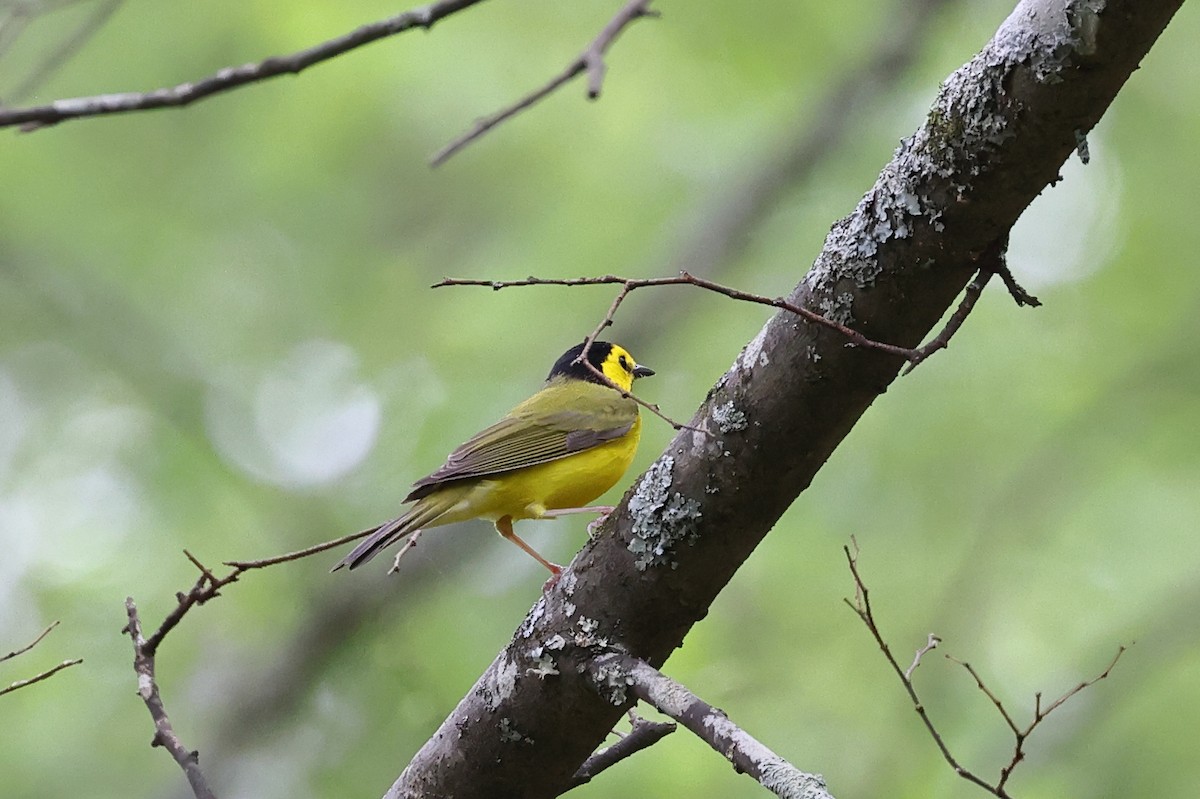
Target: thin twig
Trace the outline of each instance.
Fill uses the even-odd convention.
[[[57,619],[46,628],[34,639],[28,644],[1,657],[0,662],[1,663],[19,656],[30,650],[36,646],[54,629],[61,623]]]
[[[408,536],[401,548],[396,554],[393,560],[392,566],[388,570],[387,574],[393,574],[399,572],[401,558],[416,546],[424,530],[418,529]]]
[[[574,362],[581,363],[594,375],[605,384],[617,391],[624,397],[630,399],[665,421],[676,431],[686,429],[693,432],[705,433],[706,431],[679,422],[664,414],[659,405],[645,401],[620,387],[598,368],[588,360],[588,355],[593,344],[602,331],[613,324],[615,313],[631,290],[626,284],[614,299],[604,319],[584,340],[584,346]]]
[[[184,773],[197,799],[217,799],[198,764],[199,752],[187,748],[175,732],[163,703],[155,677],[155,656],[143,635],[137,608],[132,597],[127,597],[126,604],[128,622],[123,631],[129,633],[134,649],[134,669],[137,676],[138,693],[151,715],[155,728],[155,734],[151,742],[152,747],[160,746],[167,749]]]
[[[569,790],[587,783],[603,771],[638,752],[651,746],[677,729],[677,725],[673,723],[651,721],[640,717],[631,709],[629,713],[632,728],[614,744],[596,752],[583,763],[572,778]]]
[[[849,546],[842,547],[854,581],[856,594],[853,603],[848,599],[844,600],[865,624],[888,663],[900,679],[919,717],[937,746],[943,757],[956,773],[965,779],[999,796],[987,782],[960,765],[949,749],[939,731],[933,723],[917,693],[913,682],[904,668],[900,666],[882,635],[874,618],[870,602],[869,590],[859,573],[857,563],[858,553],[856,544],[854,550]]]
[[[165,636],[180,623],[185,615],[193,606],[200,605],[219,595],[220,590],[239,579],[246,572],[271,566],[280,563],[297,560],[332,549],[370,534],[376,528],[371,528],[303,549],[281,555],[254,561],[231,561],[224,563],[234,570],[222,577],[218,577],[185,549],[184,554],[201,573],[190,591],[176,593],[177,605],[165,618],[161,625],[145,642],[144,647],[149,656],[154,655]]]
[[[1014,735],[1014,746],[1013,753],[1008,763],[1001,770],[996,788],[1001,792],[1015,768],[1025,757],[1025,743],[1034,730],[1055,710],[1083,690],[1108,677],[1127,648],[1122,645],[1107,666],[1095,677],[1082,681],[1064,693],[1048,705],[1043,708],[1041,691],[1035,694],[1034,712],[1030,723],[1022,728],[1015,721],[1003,703],[986,684],[971,664],[946,654],[947,659],[960,665],[970,674],[980,691],[990,700]]]
[[[928,637],[925,645],[916,650],[913,661],[904,673],[904,678],[911,681],[912,675],[919,666],[925,654],[937,647],[941,642],[942,639],[933,633],[929,633]]]
[[[630,0],[614,16],[582,53],[561,72],[539,88],[493,114],[477,120],[471,129],[449,143],[430,158],[430,165],[435,168],[498,125],[533,106],[585,71],[588,77],[587,97],[593,100],[599,98],[606,69],[604,57],[607,51],[627,26],[638,19],[658,15],[647,8],[653,0]]]
[[[62,670],[83,663],[82,657],[63,662],[33,677],[22,680],[15,681],[8,686],[0,690],[0,696],[47,679]]]
[[[965,290],[963,297],[952,316],[935,337],[915,350],[917,358],[909,362],[901,374],[906,375],[936,351],[947,348],[952,338],[959,330],[975,306],[984,289],[993,275],[1000,275],[1011,297],[1021,307],[1037,307],[1041,305],[1040,301],[1020,286],[1012,275],[1006,260],[1008,241],[1007,234],[995,242],[982,253],[979,259],[979,266],[975,277]]]
[[[432,285],[432,289],[450,286],[482,286],[498,290],[505,288],[541,285],[576,286],[607,285],[620,285],[622,293],[619,299],[636,289],[655,286],[692,285],[740,301],[764,305],[791,312],[809,321],[829,328],[844,336],[850,344],[876,350],[911,361],[918,358],[918,350],[875,341],[844,325],[815,312],[779,297],[774,298],[747,292],[693,275],[683,270],[678,276],[640,279],[610,275],[564,279],[546,279],[531,276],[522,280],[504,281],[446,278]],[[601,330],[611,324],[611,315],[620,303],[615,300],[609,314],[597,329]]]
[[[60,671],[83,662],[82,658],[75,658],[61,663],[32,677],[16,681],[4,688],[0,689],[0,695],[6,694],[47,679]],[[58,626],[60,622],[56,620],[47,627],[28,644],[5,655],[0,657],[0,663],[16,658],[30,651],[45,639],[50,632]]]
[[[185,106],[213,95],[286,74],[297,74],[309,67],[375,41],[416,28],[429,29],[440,20],[483,0],[439,0],[428,5],[362,26],[345,34],[300,51],[234,67],[227,67],[201,79],[147,92],[131,92],[56,100],[48,105],[11,109],[0,109],[0,127],[19,125],[22,131],[31,131],[69,119],[164,108]]]
[[[1009,762],[1002,767],[996,783],[990,783],[964,767],[954,758],[940,733],[934,725],[916,691],[912,677],[923,656],[942,641],[931,633],[925,646],[917,650],[915,659],[906,671],[902,669],[892,654],[878,627],[871,608],[868,589],[859,572],[857,544],[852,539],[852,545],[843,547],[855,585],[855,601],[844,600],[865,624],[893,670],[899,677],[916,711],[945,759],[959,776],[977,785],[1000,799],[1011,799],[1005,788],[1014,769],[1025,759],[1025,743],[1029,736],[1048,715],[1081,691],[1108,677],[1127,647],[1121,646],[1113,659],[1100,674],[1073,687],[1049,705],[1043,708],[1040,693],[1036,694],[1033,720],[1023,728],[1019,726],[1001,701],[970,664],[946,654],[946,658],[962,666],[975,681],[978,688],[993,704],[1014,736],[1014,750]]]

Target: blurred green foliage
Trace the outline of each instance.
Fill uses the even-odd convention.
[[[424,159],[472,122],[550,77],[596,34],[617,4],[485,3],[435,27],[372,45],[307,72],[175,110],[73,122],[27,135],[3,132],[0,166],[0,652],[22,645],[55,618],[63,624],[33,652],[0,666],[2,684],[79,655],[85,664],[1,699],[5,796],[183,797],[184,779],[165,753],[149,749],[150,721],[136,694],[122,601],[132,594],[153,628],[196,576],[183,547],[209,564],[293,550],[390,517],[407,488],[458,442],[532,391],[558,353],[593,329],[612,297],[608,289],[427,290],[437,278],[658,274],[730,190],[801,130],[793,123],[887,31],[904,4],[658,2],[663,20],[637,23],[613,48],[603,99],[589,105],[574,84],[431,172]],[[942,763],[866,632],[841,600],[853,590],[840,548],[855,535],[884,633],[902,654],[936,631],[1024,719],[1038,690],[1050,698],[1102,669],[1120,644],[1137,643],[1112,675],[1045,723],[1011,785],[1018,796],[1188,795],[1200,781],[1193,740],[1200,723],[1200,538],[1200,276],[1194,202],[1200,129],[1200,14],[1186,6],[1091,136],[1093,164],[1066,166],[1065,180],[1029,209],[1014,240],[1012,267],[1046,307],[1021,311],[993,286],[953,345],[883,395],[665,668],[799,767],[824,773],[835,796],[980,796]],[[327,573],[333,554],[250,575],[189,617],[160,650],[159,679],[176,727],[224,798],[379,796],[505,642],[542,586],[537,565],[476,523],[428,535],[399,575]],[[302,47],[396,11],[381,2],[160,4],[131,1],[30,100],[150,88]],[[938,19],[915,69],[872,106],[854,109],[853,135],[751,230],[738,257],[709,276],[773,296],[800,280],[833,220],[849,211],[950,72],[984,44],[1011,6],[961,1]],[[611,333],[659,373],[641,392],[684,419],[767,316],[763,309],[677,288],[635,293]],[[762,792],[687,733],[679,733],[578,790],[585,797],[756,796]],[[917,685],[955,752],[969,767],[992,774],[1012,747],[1000,719],[960,668],[934,654],[920,668]],[[0,62],[1,97],[68,21],[48,14]],[[535,525],[528,537],[550,557],[566,561],[585,538],[581,521]],[[649,419],[635,470],[651,463],[671,431]]]

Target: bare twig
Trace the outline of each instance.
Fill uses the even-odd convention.
[[[0,695],[6,694],[47,679],[60,671],[83,662],[81,658],[77,658],[65,661],[32,677],[16,681],[5,687],[0,689]],[[37,646],[61,622],[55,621],[46,628],[28,644],[5,655],[0,657],[0,663],[19,657]]]
[[[0,127],[19,125],[22,131],[31,131],[69,119],[172,107],[182,107],[216,94],[286,74],[297,74],[309,67],[375,41],[416,28],[429,29],[440,20],[483,0],[439,0],[428,5],[362,26],[348,33],[297,52],[235,67],[226,67],[202,79],[141,93],[137,92],[110,94],[57,100],[47,105],[12,109],[0,109]]]
[[[431,157],[430,164],[436,168],[469,144],[481,137],[493,128],[536,104],[585,71],[588,77],[587,97],[594,100],[599,97],[606,69],[604,58],[607,51],[627,26],[638,19],[658,15],[648,8],[652,0],[630,0],[614,16],[582,53],[561,72],[544,85],[491,115],[477,120],[472,128],[445,146]]]
[[[962,666],[975,681],[977,686],[993,704],[1014,736],[1015,741],[1012,755],[1008,763],[1003,766],[995,783],[990,783],[964,767],[954,758],[940,733],[934,725],[916,691],[912,676],[924,655],[941,643],[941,639],[930,633],[926,645],[917,650],[915,658],[907,670],[901,668],[883,637],[874,618],[869,599],[869,591],[858,570],[857,545],[852,542],[852,546],[843,547],[855,585],[855,601],[845,600],[865,624],[907,692],[915,710],[947,762],[959,776],[1001,799],[1012,799],[1005,787],[1016,766],[1025,759],[1024,745],[1029,736],[1048,715],[1081,691],[1108,677],[1126,648],[1122,645],[1113,659],[1100,674],[1073,687],[1043,709],[1040,693],[1036,694],[1033,718],[1027,726],[1021,728],[1000,700],[970,664],[946,654],[946,658]]]
[[[184,554],[201,573],[193,587],[187,593],[177,592],[177,605],[166,617],[158,629],[146,641],[143,648],[152,657],[164,638],[183,618],[193,606],[200,605],[219,595],[220,590],[239,579],[246,572],[290,561],[297,560],[332,549],[365,536],[375,529],[371,528],[300,550],[260,560],[246,561],[231,561],[224,563],[234,570],[222,577],[218,577],[185,549]]]
[[[58,672],[70,667],[80,664],[84,661],[80,658],[65,661],[53,667],[30,678],[19,680],[0,690],[0,696],[36,683],[49,678]]]
[[[1029,723],[1023,728],[1018,725],[1002,702],[986,684],[971,664],[946,654],[947,659],[960,665],[970,674],[980,691],[990,700],[1014,735],[1014,750],[1009,762],[1001,769],[1000,776],[996,786],[998,791],[1002,792],[1015,767],[1025,759],[1024,745],[1031,733],[1055,710],[1083,690],[1108,677],[1127,648],[1122,645],[1107,666],[1095,677],[1082,681],[1064,693],[1048,705],[1043,708],[1041,691],[1035,694],[1034,713]]]
[[[677,431],[685,429],[695,432],[704,433],[705,431],[679,422],[665,415],[658,404],[650,403],[623,389],[617,385],[605,374],[588,360],[588,355],[592,346],[596,339],[605,328],[613,324],[613,319],[617,310],[631,290],[626,284],[614,299],[605,317],[592,333],[585,338],[583,347],[575,362],[581,363],[594,375],[605,384],[617,391],[624,397],[631,399],[638,404],[665,421]]]
[[[655,722],[639,717],[631,708],[629,714],[632,728],[614,744],[596,752],[586,760],[573,777],[569,790],[587,783],[603,771],[638,752],[651,746],[667,735],[673,733],[677,727],[675,723]]]
[[[858,572],[858,551],[855,543],[853,551],[850,546],[843,547],[855,585],[855,601],[844,600],[866,625],[890,666],[900,679],[919,717],[937,746],[943,757],[956,772],[965,779],[993,793],[992,787],[986,781],[974,774],[958,763],[929,716],[917,693],[909,672],[900,666],[882,635],[876,623],[871,606],[869,590]]]
[[[779,297],[773,298],[743,291],[693,275],[683,270],[678,276],[640,279],[610,275],[564,279],[553,279],[530,277],[520,280],[504,281],[446,278],[432,285],[432,289],[450,286],[482,286],[498,290],[511,287],[546,285],[570,286],[621,285],[621,292],[592,337],[612,323],[612,317],[624,296],[636,289],[654,286],[691,285],[741,301],[764,305],[788,311],[806,320],[834,330],[847,338],[850,344],[873,349],[911,361],[918,357],[918,350],[874,341],[847,326]]]
[[[155,677],[155,655],[143,635],[137,608],[132,597],[127,597],[126,604],[128,622],[123,631],[128,633],[132,641],[134,650],[134,668],[137,678],[139,695],[145,704],[154,722],[155,734],[151,742],[152,747],[161,746],[168,750],[183,771],[197,799],[217,799],[198,764],[199,752],[187,748],[175,732],[163,703]]]
[[[36,646],[54,629],[58,626],[60,622],[56,620],[46,628],[34,639],[28,644],[3,656],[0,656],[0,663],[4,662],[19,656],[30,650]]]
[[[912,676],[925,654],[937,647],[941,642],[941,638],[931,632],[928,636],[926,644],[916,650],[913,661],[904,673],[905,679],[911,680]]]
[[[794,797],[804,796],[813,799],[830,799],[822,776],[801,771],[758,741],[731,721],[724,712],[706,703],[681,684],[671,679],[641,660],[622,653],[610,652],[591,659],[587,665],[588,674],[596,690],[607,699],[624,703],[626,690],[677,721],[729,760],[737,771],[745,773],[779,796]]]
[[[909,361],[901,375],[905,375],[936,351],[947,348],[952,338],[959,330],[975,306],[984,289],[993,275],[1000,275],[1010,295],[1019,307],[1037,307],[1042,305],[1037,298],[1026,291],[1017,283],[1007,264],[1006,257],[1008,239],[1007,235],[995,242],[980,255],[978,273],[965,290],[961,301],[948,321],[935,337],[915,350],[917,358]]]
[[[386,574],[393,574],[399,572],[401,558],[416,546],[424,531],[419,529],[410,534],[394,557],[392,565]]]

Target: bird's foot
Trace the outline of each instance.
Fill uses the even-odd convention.
[[[613,508],[609,508],[595,519],[588,524],[586,529],[590,539],[595,539],[598,533],[599,529],[609,517],[611,515]]]
[[[545,565],[551,570],[551,577],[544,582],[542,589],[544,593],[548,592],[556,586],[562,575],[563,567],[552,563],[547,562]]]

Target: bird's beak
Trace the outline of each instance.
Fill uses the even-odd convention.
[[[654,375],[655,371],[643,365],[637,365],[633,370],[633,374],[634,378],[646,377]]]

